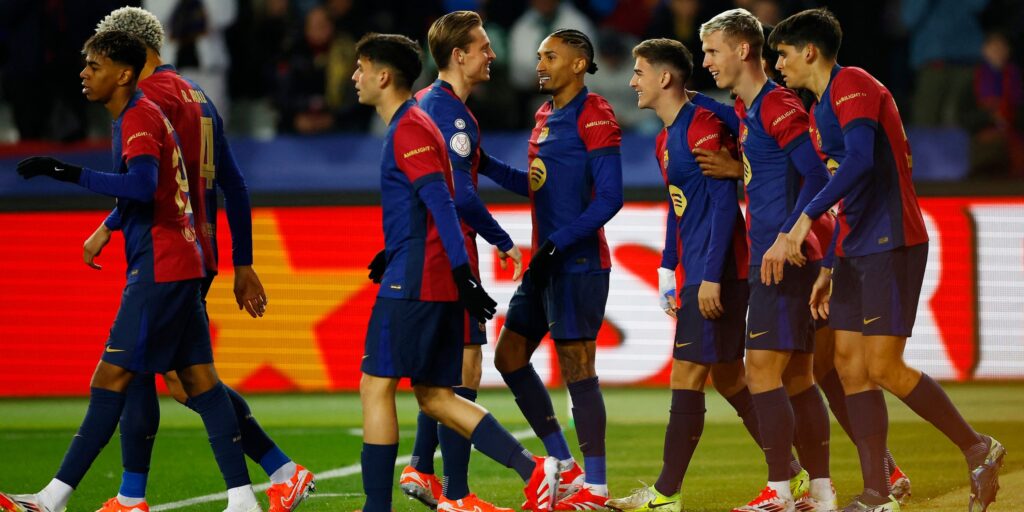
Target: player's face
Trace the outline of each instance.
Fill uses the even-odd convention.
[[[637,106],[642,109],[652,108],[659,97],[662,90],[661,81],[664,71],[656,68],[650,64],[647,60],[642,57],[637,57],[634,66],[634,73],[630,81],[630,86],[637,94]]]
[[[779,55],[774,67],[781,73],[787,87],[792,88],[806,88],[808,81],[808,74],[811,68],[804,58],[804,51],[792,45],[784,44],[777,44],[777,51]]]
[[[479,26],[471,31],[473,39],[469,46],[467,51],[463,52],[461,56],[463,60],[465,72],[468,78],[472,81],[478,83],[490,80],[490,65],[496,59],[496,55],[491,47],[491,43],[483,27]]]
[[[739,53],[742,45],[731,46],[722,31],[717,31],[706,35],[702,43],[702,50],[705,56],[702,64],[711,74],[717,86],[722,89],[731,89],[735,87],[742,65],[742,60]]]
[[[88,52],[86,56],[86,64],[80,74],[83,95],[90,101],[106,104],[112,98],[114,93],[122,81],[127,82],[131,78],[127,74],[131,71],[127,66],[113,62],[109,57]]]
[[[362,56],[357,59],[356,68],[352,76],[356,91],[359,103],[366,105],[376,105],[380,96],[379,77],[379,72],[375,67],[372,61]]]
[[[573,83],[576,75],[573,64],[577,61],[583,60],[578,51],[563,42],[559,37],[548,37],[542,41],[538,51],[538,62],[536,68],[538,79],[539,92],[555,95],[559,91]]]

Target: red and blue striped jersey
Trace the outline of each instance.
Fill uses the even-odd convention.
[[[132,97],[112,126],[112,154],[115,172],[123,174],[128,172],[128,162],[137,159],[151,159],[157,162],[157,186],[151,202],[119,197],[116,208],[124,234],[128,282],[170,282],[204,277],[202,257],[190,216],[192,211],[189,195],[189,188],[178,142],[172,126],[158,107],[139,90]]]
[[[551,100],[544,103],[535,115],[536,123],[529,141],[529,195],[532,207],[533,246],[538,247],[550,239],[563,255],[562,272],[572,273],[611,269],[611,259],[603,227],[622,206],[621,132],[612,108],[604,98],[584,88],[563,108],[555,109]]]
[[[708,110],[688,102],[681,109],[672,123],[660,132],[657,138],[655,155],[668,190],[669,198],[665,248],[663,252],[662,267],[673,269],[678,265],[680,253],[685,277],[684,286],[695,285],[705,281],[720,283],[724,279],[747,278],[749,261],[745,230],[737,198],[735,180],[721,180],[704,176],[691,151],[697,149],[718,150],[725,146],[735,155],[736,147],[735,138],[724,124]]]
[[[738,137],[744,169],[744,183],[748,203],[746,217],[751,263],[759,266],[764,254],[776,240],[797,205],[803,181],[802,177],[789,153],[809,139],[809,118],[798,96],[791,90],[781,87],[769,79],[749,107],[738,97],[735,103],[735,111],[740,121]],[[805,245],[806,256],[813,261],[822,260],[822,251],[816,238],[810,234]]]
[[[458,292],[450,269],[468,263],[465,241],[452,198],[454,187],[451,168],[443,137],[429,116],[411,98],[397,110],[389,123],[381,163],[381,199],[387,264],[378,297],[430,301],[458,301]]]
[[[833,68],[829,84],[818,102],[812,106],[811,128],[815,145],[828,159],[828,167],[836,172],[831,181],[804,210],[812,218],[816,218],[838,202],[838,233],[835,251],[838,256],[862,256],[927,242],[928,237],[912,181],[912,155],[896,104],[887,88],[861,68],[837,66]],[[847,148],[846,134],[860,126],[869,127],[875,135],[865,148]],[[845,177],[843,164],[852,153],[864,154],[870,164],[855,176],[851,170]]]

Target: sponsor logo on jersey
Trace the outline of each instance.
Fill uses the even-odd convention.
[[[838,107],[843,103],[849,100],[852,100],[861,97],[867,97],[867,94],[863,92],[855,92],[838,98],[835,102],[835,106]]]
[[[451,138],[449,142],[450,148],[457,154],[462,157],[466,157],[470,155],[471,151],[471,142],[469,136],[464,132],[456,132]]]
[[[774,127],[776,126],[792,115],[796,114],[798,109],[794,108],[777,117],[773,122],[772,120],[771,126]]]
[[[424,146],[410,151],[403,154],[403,158],[407,158],[426,152],[433,151],[435,147],[427,145],[429,146]]]
[[[592,121],[585,124],[584,128],[587,129],[598,126],[612,125],[612,120],[595,120],[597,121]]]
[[[674,185],[669,185],[668,187],[670,198],[674,212],[677,218],[680,218],[683,214],[687,205],[687,200],[682,190],[678,187]]]
[[[694,148],[698,148],[703,144],[711,140],[719,138],[719,133],[714,133],[705,136],[697,140],[695,144],[694,143]]]
[[[542,160],[538,157],[533,160],[530,165],[529,173],[530,187],[532,191],[536,192],[546,183],[547,171],[546,166]]]
[[[744,182],[745,186],[749,184],[752,178],[752,169],[749,161],[745,154],[741,152],[743,161],[743,174]]]
[[[135,138],[144,137],[154,137],[151,133],[147,131],[142,131],[134,134],[130,136],[127,140],[126,145],[130,145]]]

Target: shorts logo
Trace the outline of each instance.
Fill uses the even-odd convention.
[[[887,237],[880,237],[878,240],[878,244],[885,244],[889,242],[889,237],[885,236]]]
[[[543,161],[539,158],[535,158],[530,165],[529,174],[530,186],[531,190],[535,192],[542,188],[546,181],[547,175],[547,170]]]
[[[694,342],[688,342],[686,343],[675,343],[675,347],[678,348],[682,348],[692,344]]]
[[[549,127],[545,126],[541,130],[538,136],[537,143],[541,143],[545,141],[549,134]]]
[[[400,284],[393,284],[389,286],[390,289],[395,290],[400,290],[402,289],[402,285]]]
[[[867,318],[863,319],[863,325],[867,325],[881,318],[880,316],[878,316],[868,319]]]
[[[471,142],[469,136],[464,132],[456,132],[451,138],[449,142],[450,148],[457,154],[462,157],[467,157],[471,152]]]
[[[465,121],[461,118],[459,118],[454,121],[454,125],[457,129],[461,130],[465,129],[467,125]]]
[[[682,190],[678,187],[674,185],[670,185],[668,187],[670,198],[674,212],[677,218],[681,218],[687,205],[687,200]]]
[[[764,331],[755,333],[751,331],[749,335],[749,339],[754,339],[759,337],[770,332],[768,330]]]
[[[126,350],[122,349],[117,349],[110,347],[112,346],[108,346],[105,348],[105,352],[110,353],[116,353],[123,352]]]

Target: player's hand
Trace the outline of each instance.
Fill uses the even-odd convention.
[[[528,269],[531,273],[531,279],[536,289],[541,290],[547,286],[551,273],[560,258],[557,247],[550,240],[546,240],[542,246],[533,253]]]
[[[701,314],[705,319],[713,320],[721,317],[724,313],[724,308],[721,302],[721,284],[703,280],[698,290],[698,303]]]
[[[513,281],[518,281],[522,276],[522,254],[520,250],[517,246],[513,245],[508,252],[498,250],[499,263],[502,270],[506,270],[508,265],[507,260],[509,258],[513,259],[514,270]]]
[[[676,298],[676,274],[674,269],[659,267],[658,270],[659,304],[662,310],[669,316],[673,318],[677,318],[677,314],[678,306]]]
[[[829,304],[831,292],[831,282],[832,270],[823,266],[820,271],[818,276],[812,288],[809,303],[812,316],[817,320],[827,319],[829,316]]]
[[[380,284],[382,280],[386,267],[387,262],[385,249],[378,252],[367,267],[370,271],[368,277],[374,284]]]
[[[802,267],[806,262],[806,258],[801,250],[803,243],[808,235],[812,225],[812,221],[807,215],[802,213],[793,227],[786,236],[786,245],[787,261],[794,265]]]
[[[103,267],[94,261],[100,254],[109,241],[111,236],[111,230],[102,223],[94,232],[83,244],[83,261],[90,267],[100,271]]]
[[[779,284],[783,278],[783,269],[786,262],[786,233],[780,233],[774,243],[763,256],[760,271],[760,275],[762,283],[768,286],[774,284]]]
[[[57,180],[74,183],[78,183],[82,171],[81,167],[65,163],[50,157],[37,157],[29,157],[19,162],[17,166],[17,171],[24,179],[28,179],[38,176],[47,176]]]
[[[452,274],[458,289],[460,301],[469,313],[479,321],[484,322],[494,317],[497,304],[485,291],[480,283],[472,273],[468,264],[464,264],[452,269]]]
[[[695,158],[702,171],[703,175],[720,179],[739,179],[743,177],[743,165],[740,161],[733,158],[731,153],[727,148],[723,147],[718,150],[714,151],[703,149],[698,149],[692,150]]]
[[[257,274],[251,266],[234,266],[234,293],[236,298],[236,302],[240,310],[244,308],[253,318],[263,317],[268,301],[262,284]]]

